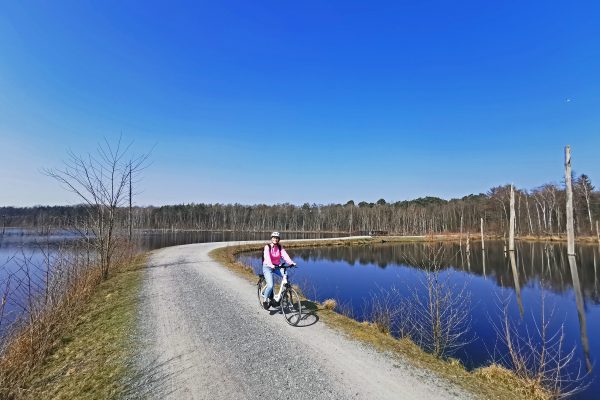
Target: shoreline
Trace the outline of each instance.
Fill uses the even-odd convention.
[[[408,338],[396,338],[387,333],[382,333],[374,323],[360,322],[316,302],[306,299],[309,308],[319,316],[319,320],[344,335],[383,352],[390,352],[408,361],[416,368],[432,372],[468,391],[479,398],[494,399],[514,398],[541,399],[551,398],[549,393],[537,387],[534,382],[527,381],[516,376],[514,372],[494,363],[469,371],[457,360],[452,358],[444,359],[437,358],[426,352]],[[214,260],[250,282],[255,283],[255,274],[249,267],[237,261],[236,256],[241,253],[256,250],[256,242],[241,242],[237,244],[233,243],[212,250],[209,254]],[[380,238],[360,237],[341,238],[310,240],[285,240],[286,248],[304,248],[308,247],[361,245],[381,242]],[[420,236],[394,237],[394,242],[425,243],[430,241],[432,237]],[[446,234],[443,238],[447,240],[455,240]],[[441,237],[433,237],[436,242]]]
[[[446,233],[422,235],[404,235],[398,234],[376,235],[359,235],[357,231],[352,234],[347,232],[325,231],[279,231],[284,234],[297,234],[318,235],[322,234],[331,235],[348,235],[346,236],[297,239],[284,239],[288,242],[300,240],[319,240],[324,239],[328,240],[347,239],[356,237],[369,238],[376,242],[406,242],[421,241],[425,242],[432,241],[456,242],[465,241],[469,236],[469,241],[476,242],[481,242],[481,235],[478,233],[463,234],[457,233]],[[271,230],[261,230],[241,231],[229,229],[220,229],[210,230],[187,228],[178,229],[164,228],[157,228],[147,229],[144,228],[140,229],[134,229],[134,232],[143,234],[166,233],[200,233],[204,232],[217,233],[232,233],[255,234],[271,232]],[[19,236],[36,235],[42,235],[68,230],[62,227],[41,228],[14,226],[7,226],[0,230],[0,238],[6,233],[4,230],[23,230]],[[557,234],[540,236],[534,235],[527,235],[515,236],[515,242],[549,242],[558,243],[567,242],[566,234]],[[575,243],[584,244],[596,244],[600,245],[600,238],[593,235],[575,236]],[[484,240],[508,242],[505,236],[497,234],[485,234]]]
[[[421,235],[406,235],[395,233],[391,233],[383,235],[361,235],[362,231],[347,232],[333,231],[289,231],[279,230],[283,234],[302,234],[317,235],[321,234],[332,235],[346,235],[337,237],[325,238],[314,238],[315,239],[345,239],[355,237],[368,237],[376,240],[393,241],[409,241],[417,239],[448,241],[459,241],[468,237],[470,241],[481,241],[481,233],[468,233],[470,234],[456,232],[440,233]],[[139,233],[146,234],[171,232],[174,233],[190,233],[194,232],[199,233],[203,232],[220,233],[218,232],[253,234],[267,233],[273,230],[244,230],[222,229],[166,228],[137,228],[132,231]],[[515,235],[515,241],[538,242],[567,242],[566,234],[559,233],[550,235]],[[20,230],[27,232],[42,234],[59,231],[68,231],[68,229],[61,227],[34,227],[12,226],[5,226],[0,231],[0,235],[6,230]],[[600,237],[593,235],[580,235],[575,237],[575,242],[588,243],[596,243],[600,244]],[[504,235],[496,234],[484,234],[484,240],[507,240]],[[303,240],[312,240],[312,237],[308,239],[286,239],[286,241]]]

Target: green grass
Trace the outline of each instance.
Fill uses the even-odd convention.
[[[112,399],[120,397],[126,389],[130,371],[128,367],[133,354],[134,344],[131,338],[135,322],[135,316],[138,300],[144,262],[140,262],[136,266],[116,274],[101,284],[85,306],[85,311],[71,323],[67,333],[62,336],[55,350],[33,376],[24,397],[34,399]]]

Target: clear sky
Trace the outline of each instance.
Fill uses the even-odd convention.
[[[72,204],[75,198],[41,173],[42,168],[60,166],[68,148],[80,154],[90,151],[105,137],[113,141],[121,135],[141,153],[155,146],[136,202],[140,205],[198,202],[244,203],[323,203],[385,199],[393,202],[428,195],[450,198],[485,191],[493,186],[513,182],[519,187],[530,188],[563,178],[563,145],[572,145],[574,172],[587,174],[600,187],[600,169],[597,157],[600,139],[600,2],[444,1],[238,1],[161,1],[17,1],[0,2],[0,205]]]

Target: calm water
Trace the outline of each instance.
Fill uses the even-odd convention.
[[[566,254],[566,247],[559,244],[527,243],[518,245],[513,269],[510,259],[504,255],[502,243],[488,242],[486,246],[485,258],[475,242],[469,258],[456,245],[444,244],[442,255],[443,275],[459,287],[466,284],[471,296],[471,327],[476,339],[455,355],[469,368],[488,364],[497,345],[493,323],[498,323],[498,299],[508,299],[510,318],[523,330],[534,326],[539,317],[543,297],[547,314],[554,311],[550,329],[557,330],[564,323],[567,346],[576,346],[576,358],[585,371],[588,362],[595,367],[600,355],[600,297],[598,271],[600,254],[598,246],[577,246],[577,274],[572,273]],[[292,277],[308,296],[320,301],[331,298],[351,309],[358,320],[368,319],[367,309],[371,296],[379,291],[394,287],[405,296],[422,282],[424,273],[416,264],[428,254],[429,247],[421,244],[383,244],[369,246],[347,247],[330,247],[289,250],[292,256],[301,266]],[[34,262],[43,263],[47,254],[51,254],[60,245],[76,237],[68,232],[58,232],[48,235],[17,229],[7,229],[6,233],[0,236],[0,267],[0,280],[5,272],[16,266],[14,256],[21,257],[25,254]],[[153,232],[145,232],[139,239],[142,247],[147,250],[182,244],[219,241],[256,240],[265,239],[268,233],[210,232]],[[579,399],[593,399],[600,390],[597,369],[592,369],[589,388],[575,397]],[[258,248],[256,253],[241,257],[243,261],[259,269],[260,256]],[[285,239],[329,237],[334,235],[288,234]],[[589,351],[583,351],[586,337],[589,342]]]
[[[45,275],[46,267],[58,253],[59,249],[64,252],[69,252],[79,235],[75,233],[63,230],[47,232],[42,232],[18,228],[7,228],[0,232],[0,295],[8,282],[14,290],[19,279],[25,276],[24,267],[28,267],[34,284],[41,291],[45,285]],[[148,231],[138,233],[137,238],[142,250],[152,250],[170,246],[194,243],[229,241],[256,240],[261,239],[268,240],[270,232],[238,232],[174,231]],[[27,298],[27,290],[21,285],[17,290],[13,291],[4,309],[4,321],[11,320],[20,312],[23,299]],[[331,237],[340,235],[327,234],[285,233],[284,238],[295,239]],[[7,325],[0,324],[0,336]]]
[[[6,228],[4,233],[0,232],[0,277],[3,270],[14,268],[16,259],[25,257],[33,263],[38,264],[44,263],[47,256],[51,255],[61,246],[67,245],[71,241],[78,239],[79,235],[75,233],[63,230],[44,233],[18,228]],[[268,240],[270,232],[197,231],[146,231],[137,235],[137,240],[143,250],[152,250],[177,245],[196,243],[231,241],[258,240]],[[284,233],[285,238],[292,239],[311,239],[316,238],[339,237],[339,234],[295,233]]]
[[[58,250],[69,251],[70,244],[80,237],[77,233],[61,230],[46,232],[41,232],[18,228],[6,228],[4,232],[0,231],[0,293],[4,287],[8,275],[12,272],[21,270],[25,263],[29,265],[31,271],[35,271],[35,278],[39,284],[43,284],[43,275],[47,264],[52,261]],[[142,250],[152,250],[170,246],[195,243],[268,239],[270,232],[190,231],[148,231],[139,233],[137,239]],[[333,234],[285,233],[284,237],[291,239],[319,238],[339,236]]]
[[[575,362],[572,367],[586,369],[595,365],[600,356],[600,301],[598,275],[600,256],[598,245],[577,246],[577,268],[572,272],[566,254],[566,246],[561,244],[519,243],[513,267],[509,256],[505,256],[502,242],[486,242],[485,259],[480,247],[474,246],[469,257],[461,252],[458,244],[439,244],[433,248],[441,251],[442,279],[447,279],[458,289],[466,286],[471,298],[470,307],[472,336],[474,340],[454,355],[470,368],[489,364],[490,360],[506,352],[498,341],[494,324],[500,325],[500,313],[498,308],[502,301],[507,301],[509,317],[521,333],[534,332],[536,321],[540,321],[543,308],[548,319],[552,313],[548,332],[557,332],[564,323],[567,348],[575,347]],[[424,271],[418,267],[419,261],[429,256],[431,247],[423,244],[383,244],[370,246],[346,247],[327,247],[308,249],[290,249],[291,257],[302,266],[293,273],[292,282],[297,283],[308,296],[320,301],[331,298],[351,309],[356,319],[369,319],[369,305],[373,294],[395,288],[401,296],[408,296],[417,288],[423,288]],[[588,389],[575,397],[579,399],[597,399],[600,392],[598,372],[593,368],[586,382],[591,382]],[[257,272],[260,267],[259,251],[241,257],[242,261],[253,266]],[[589,350],[582,344],[589,340]]]
[[[66,231],[57,231],[46,233],[39,232],[17,228],[5,228],[3,234],[0,229],[0,283],[2,282],[1,278],[5,277],[8,272],[15,271],[26,262],[32,265],[42,266],[46,264],[52,257],[60,246],[73,240],[79,238],[74,233]]]

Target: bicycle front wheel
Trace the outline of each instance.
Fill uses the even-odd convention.
[[[280,305],[282,313],[289,325],[295,326],[299,323],[302,317],[302,308],[300,298],[298,294],[292,287],[288,287],[282,294],[280,301]]]

